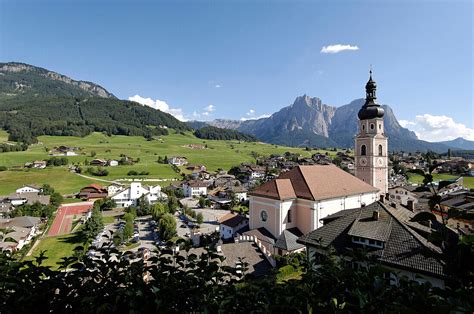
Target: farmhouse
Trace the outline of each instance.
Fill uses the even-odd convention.
[[[42,160],[37,160],[32,163],[32,166],[33,168],[42,169],[46,168],[47,164],[47,162]]]
[[[108,192],[106,188],[105,188],[99,184],[91,184],[81,189],[77,196],[79,198],[87,200],[104,198],[108,196]]]
[[[107,161],[102,159],[95,159],[91,160],[89,164],[92,166],[105,166],[107,165]]]
[[[37,185],[24,185],[20,188],[16,189],[16,193],[20,194],[23,193],[33,192],[34,193],[38,193],[42,192],[42,187],[41,187]]]
[[[188,164],[188,161],[186,157],[178,156],[174,157],[172,157],[168,158],[168,163],[177,166],[184,166]]]
[[[229,213],[220,218],[218,222],[220,223],[220,238],[225,239],[230,239],[235,237],[236,233],[244,228],[248,226],[248,220],[245,216],[237,214]]]

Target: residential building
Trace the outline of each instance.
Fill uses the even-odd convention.
[[[208,185],[206,182],[197,180],[192,180],[184,183],[183,184],[183,188],[184,196],[187,197],[203,196],[207,195],[207,189]]]
[[[107,165],[112,167],[117,166],[119,165],[119,161],[115,160],[108,160],[107,163]]]
[[[323,226],[299,238],[298,242],[305,245],[309,260],[317,265],[318,261],[326,256],[333,250],[341,257],[350,262],[354,249],[364,249],[370,258],[378,262],[390,272],[390,282],[397,285],[399,278],[404,277],[421,283],[428,282],[437,287],[444,288],[447,275],[441,249],[427,240],[422,234],[430,234],[432,229],[414,219],[414,213],[401,207],[393,208],[387,207],[380,201],[366,206],[342,211],[332,216],[325,217]],[[355,264],[354,267],[366,265]]]
[[[21,249],[25,245],[29,243],[33,237],[39,233],[39,225],[41,221],[40,218],[27,216],[23,216],[19,217],[11,218],[6,218],[0,219],[0,228],[6,230],[10,230],[0,241],[0,250],[4,250],[13,251]],[[13,241],[9,240],[12,239]]]
[[[166,199],[167,195],[161,192],[161,186],[144,186],[139,182],[132,182],[130,186],[118,192],[111,197],[116,203],[118,207],[127,207],[133,205],[137,205],[138,201],[141,197],[150,204],[157,202],[161,199]]]
[[[116,194],[120,191],[124,189],[123,184],[113,183],[107,187],[107,192],[109,197],[110,197]]]
[[[50,201],[50,196],[48,195],[42,195],[36,192],[24,192],[22,193],[15,193],[5,197],[3,197],[3,202],[7,202],[11,203],[12,206],[19,206],[24,204],[28,204],[31,205],[37,202],[38,202],[44,205],[49,205]]]
[[[220,233],[220,238],[227,240],[235,237],[238,232],[248,226],[248,220],[245,216],[238,214],[230,213],[225,215],[219,219],[220,229],[219,227]]]
[[[47,162],[42,160],[37,160],[32,163],[32,166],[33,168],[42,169],[46,168],[47,164]]]
[[[35,185],[24,185],[20,188],[16,189],[16,193],[20,194],[23,193],[32,193],[30,192],[37,193],[41,193],[42,191],[42,187]]]

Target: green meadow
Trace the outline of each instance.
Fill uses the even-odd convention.
[[[448,174],[433,174],[433,181],[437,182],[438,181],[448,180],[458,178],[459,176],[452,175]],[[423,178],[421,175],[412,173],[407,173],[409,179],[408,179],[410,183],[418,184],[422,184],[423,182]],[[474,177],[464,177],[464,186],[471,189],[474,189]]]
[[[179,175],[167,164],[161,164],[157,162],[159,156],[185,156],[191,164],[204,164],[210,172],[220,168],[227,170],[243,162],[255,162],[253,151],[259,155],[283,154],[288,151],[301,154],[305,156],[311,156],[317,150],[307,151],[303,148],[293,148],[269,144],[232,141],[218,141],[198,139],[189,132],[184,134],[174,134],[158,137],[150,141],[138,136],[107,136],[101,133],[94,133],[85,137],[47,136],[40,136],[38,144],[31,145],[27,151],[0,153],[0,166],[6,166],[9,170],[0,172],[0,194],[10,193],[23,184],[42,184],[47,183],[63,194],[76,192],[82,187],[91,183],[99,183],[103,180],[129,179],[134,178],[157,179],[167,180],[156,184],[168,185],[173,179],[180,179]],[[120,159],[121,153],[135,159],[140,158],[139,162],[130,166],[105,167],[109,172],[108,176],[90,179],[81,177],[67,171],[67,167],[50,167],[43,169],[14,170],[27,162],[52,158],[48,154],[48,150],[61,145],[80,147],[80,155],[67,157],[70,163],[77,163],[82,164],[95,158],[108,159]],[[134,170],[138,172],[146,171],[150,174],[146,176],[131,177],[127,175],[130,170]],[[7,141],[7,135],[3,130],[0,134],[0,141]],[[187,146],[191,144],[200,144],[203,149],[194,149]],[[328,151],[332,156],[337,152]],[[324,149],[317,152],[325,153]],[[175,133],[171,129],[169,133]]]

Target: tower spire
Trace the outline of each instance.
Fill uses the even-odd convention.
[[[368,119],[376,117],[380,118],[383,117],[384,111],[376,101],[377,97],[376,96],[377,83],[372,79],[372,65],[370,65],[369,70],[369,79],[365,87],[366,91],[366,95],[365,102],[358,114],[359,119]]]

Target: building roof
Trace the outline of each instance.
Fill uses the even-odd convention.
[[[285,173],[281,174],[279,178],[268,182],[259,187],[250,193],[252,195],[282,200],[296,197],[311,200],[319,200],[335,198],[348,195],[353,195],[374,192],[379,190],[334,165],[311,165],[309,166],[298,166]]]
[[[90,184],[83,188],[83,189],[87,188],[91,188],[101,191],[106,191],[106,190],[102,185],[98,184],[97,184],[93,183],[95,184]]]
[[[233,228],[239,225],[243,222],[247,220],[247,219],[245,216],[237,214],[229,213],[219,219],[220,224]]]
[[[36,217],[28,216],[20,216],[18,217],[11,218],[5,219],[0,219],[0,227],[5,228],[15,227],[30,228],[36,225],[40,222],[40,218]]]
[[[274,247],[282,249],[288,251],[292,251],[300,249],[301,249],[305,246],[303,244],[297,243],[297,239],[303,235],[303,234],[299,229],[295,227],[296,228],[292,228],[284,230],[276,242],[274,246]]]
[[[8,196],[7,197],[8,200],[26,200],[26,203],[31,205],[35,203],[36,202],[38,202],[44,205],[48,205],[50,202],[50,196],[48,195],[43,195],[39,194],[36,192],[25,192],[23,193],[14,193]]]
[[[384,211],[380,211],[376,210],[372,212],[365,210],[361,210],[358,217],[353,223],[348,233],[349,236],[354,236],[374,240],[386,242],[389,237],[391,232],[391,228],[392,218],[388,212]],[[374,218],[374,216],[378,216],[378,218]]]
[[[445,276],[445,265],[441,258],[441,250],[429,242],[419,234],[402,221],[392,214],[392,209],[385,207],[381,202],[376,202],[362,208],[347,211],[345,215],[299,238],[298,242],[309,246],[318,247],[324,249],[332,247],[339,253],[344,253],[358,245],[353,243],[349,232],[357,221],[364,218],[372,215],[375,210],[381,214],[379,220],[381,225],[385,225],[388,229],[381,228],[376,231],[364,230],[369,236],[375,235],[378,236],[382,235],[385,240],[380,240],[385,243],[383,248],[369,248],[369,254],[376,257],[382,263],[393,267],[416,271],[434,276],[441,277]],[[369,229],[375,227],[369,223],[365,229]],[[365,228],[359,225],[359,229]]]
[[[195,188],[202,187],[207,187],[208,185],[207,183],[202,181],[196,180],[191,180],[193,181],[188,181],[186,184],[190,187],[197,187]]]

